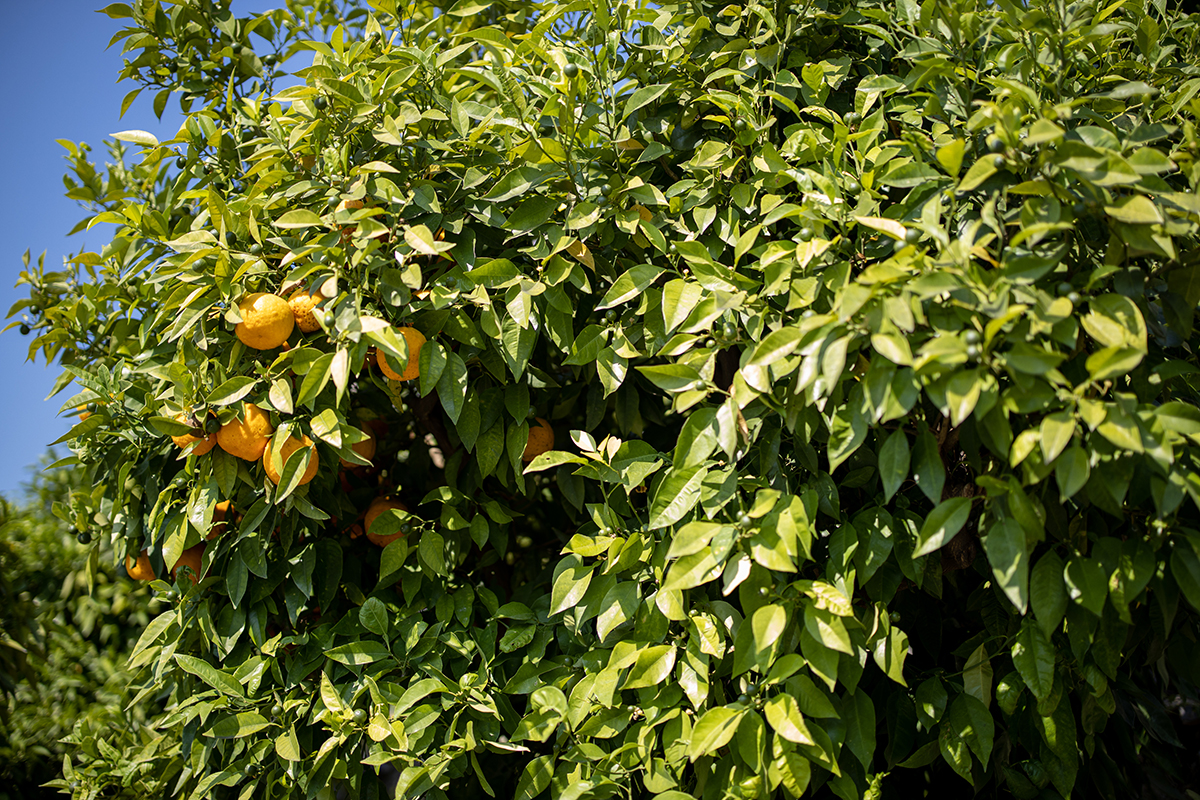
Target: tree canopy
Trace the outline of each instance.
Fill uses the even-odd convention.
[[[77,797],[278,798],[712,798],[916,796],[930,785],[1016,798],[1109,797],[1196,787],[1195,741],[1171,714],[1196,704],[1200,590],[1200,406],[1194,311],[1200,299],[1197,22],[1158,2],[899,0],[712,3],[289,1],[283,9],[241,18],[214,0],[142,0],[105,9],[121,25],[127,77],[163,111],[177,96],[187,116],[174,139],[117,132],[106,168],[68,141],[68,192],[88,210],[77,229],[114,222],[112,241],[54,271],[29,261],[31,352],[63,364],[64,413],[85,411],[66,437],[84,482],[65,513],[173,599],[132,648],[141,701],[165,704],[143,735],[97,746],[65,764],[60,786]]]

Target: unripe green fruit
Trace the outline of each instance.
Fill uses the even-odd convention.
[[[1066,296],[1072,292],[1073,288],[1071,283],[1064,281],[1057,285],[1057,293],[1061,296]]]
[[[565,77],[572,79],[576,77],[579,73],[579,66],[573,63],[567,63],[563,70]]]
[[[993,153],[1002,153],[1006,148],[1005,142],[997,136],[993,135],[987,138],[986,145],[989,151]]]
[[[979,343],[981,338],[979,333],[974,330],[969,330],[964,334],[964,339],[968,345],[974,345]]]
[[[325,110],[328,106],[328,100],[322,96],[318,96],[314,101],[314,105],[317,110]]]
[[[353,715],[355,723],[360,725],[365,723],[367,719],[367,712],[363,709],[359,708],[354,711]]]
[[[850,180],[845,184],[844,189],[847,194],[853,195],[859,193],[862,187],[856,180]]]
[[[814,236],[814,232],[811,228],[805,227],[799,230],[798,237],[801,241],[806,242],[810,241]]]
[[[187,158],[181,156],[176,159],[176,167],[181,170],[187,167]]]
[[[921,232],[916,229],[910,228],[905,230],[904,239],[908,244],[914,244],[921,239]]]
[[[282,716],[284,712],[283,708],[280,704],[276,704],[271,708],[270,713],[273,718],[278,718]]]
[[[81,545],[86,545],[91,543],[92,538],[91,534],[87,531],[79,531],[76,538]]]
[[[999,169],[1004,167],[1006,163],[1005,157],[1001,155],[997,155],[993,157],[993,164],[995,168]]]
[[[850,111],[844,117],[844,121],[847,126],[854,126],[859,124],[862,118],[861,115],[856,112]]]
[[[1067,299],[1074,305],[1078,305],[1082,299],[1080,295],[1076,292],[1071,292],[1067,295]]]
[[[979,351],[977,345],[968,345],[966,349],[966,354],[968,359],[973,361],[979,357]]]
[[[748,125],[744,119],[738,119],[734,121],[733,126],[734,130],[739,132],[747,130]]]

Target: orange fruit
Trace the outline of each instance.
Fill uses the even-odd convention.
[[[535,420],[536,424],[530,428],[526,447],[522,455],[522,461],[530,462],[543,453],[553,449],[555,440],[554,430],[548,421],[538,416]]]
[[[415,327],[401,327],[400,331],[406,340],[408,347],[408,362],[402,372],[395,371],[382,351],[378,351],[376,355],[378,364],[383,373],[389,378],[393,380],[405,381],[415,379],[419,374],[419,359],[420,349],[427,340]]]
[[[244,403],[243,419],[233,419],[219,430],[216,435],[218,444],[228,453],[248,461],[255,461],[262,457],[274,429],[267,414],[255,405]]]
[[[231,508],[231,501],[227,500],[217,503],[214,509],[211,527],[205,539],[211,540],[217,538],[225,531],[230,514]]]
[[[403,533],[398,532],[388,535],[380,535],[372,533],[371,528],[374,521],[385,511],[391,509],[399,509],[407,512],[408,508],[402,502],[386,497],[377,497],[370,505],[364,517],[363,524],[368,539],[378,546],[383,547],[398,539],[403,537]]]
[[[281,446],[280,457],[280,463],[281,467],[291,455],[302,447],[311,447],[313,443],[309,437],[304,436],[302,441],[290,436]],[[275,484],[279,485],[281,474],[275,469],[270,447],[264,450],[262,458],[264,467],[270,480]],[[319,467],[318,453],[313,449],[308,465],[298,485],[308,484],[315,476]]]
[[[315,295],[301,289],[296,291],[287,302],[293,314],[296,326],[304,333],[309,333],[319,330],[320,326],[313,312],[317,303],[324,299],[320,294]]]
[[[156,576],[150,561],[147,550],[142,550],[135,561],[132,556],[127,556],[126,561],[126,568],[129,575],[133,579],[141,581],[149,581],[154,580]]]
[[[374,458],[377,448],[377,440],[374,431],[369,428],[365,431],[370,437],[366,440],[353,444],[351,448],[357,455],[368,461]],[[340,459],[341,466],[349,468],[353,468],[361,465],[354,464],[344,459]]]
[[[201,576],[201,567],[205,544],[202,542],[187,549],[183,552],[171,571],[172,578],[175,579],[179,570],[186,567],[191,569],[193,573],[193,580],[198,580]]]
[[[80,412],[78,418],[80,422],[84,421],[91,416],[93,412],[88,411],[86,405],[81,405],[76,407],[76,410]]]
[[[217,443],[216,434],[203,435],[203,430],[200,430],[201,436],[198,436],[191,433],[171,437],[176,446],[182,449],[187,447],[194,442],[201,442],[190,452],[195,455],[202,455],[208,453]],[[174,419],[182,424],[189,424],[185,417],[182,413],[175,416]]]
[[[283,344],[291,333],[295,324],[295,318],[291,308],[285,300],[277,295],[259,292],[248,295],[239,303],[239,311],[243,319],[235,328],[235,335],[248,347],[259,350],[267,350],[276,348]]]

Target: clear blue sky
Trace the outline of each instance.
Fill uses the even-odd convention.
[[[109,133],[129,129],[146,129],[162,139],[171,138],[181,123],[177,102],[170,103],[161,123],[153,114],[150,93],[138,99],[122,119],[118,114],[122,97],[135,86],[131,82],[116,83],[122,63],[120,44],[105,48],[122,21],[95,12],[107,4],[104,0],[58,0],[27,3],[1,0],[0,13],[0,105],[7,121],[0,128],[0,167],[6,186],[0,197],[0,299],[3,314],[29,290],[12,288],[22,270],[21,255],[28,248],[34,260],[45,249],[47,268],[60,267],[65,256],[87,249],[99,249],[105,239],[101,229],[67,238],[66,234],[85,213],[64,196],[65,151],[55,140],[61,138],[91,144],[94,158],[102,164],[106,153],[103,141]],[[7,390],[0,392],[0,432],[5,456],[0,459],[0,494],[15,499],[47,445],[69,429],[68,420],[56,417],[56,410],[74,390],[70,389],[45,402],[60,368],[26,362],[29,340],[14,329],[0,336],[0,360]],[[282,0],[234,0],[233,10],[238,16],[283,5]]]

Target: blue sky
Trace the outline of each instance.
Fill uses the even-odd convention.
[[[102,142],[109,133],[129,129],[148,130],[161,139],[172,138],[181,121],[176,101],[169,105],[161,123],[154,115],[149,94],[137,100],[122,119],[118,116],[121,100],[135,85],[116,81],[122,62],[119,44],[106,50],[110,38],[123,25],[95,11],[107,4],[101,0],[57,0],[24,4],[8,0],[0,3],[0,107],[5,109],[6,124],[0,125],[0,155],[6,190],[0,196],[0,302],[4,313],[29,290],[12,288],[22,269],[21,256],[27,248],[34,259],[45,249],[48,269],[61,265],[65,256],[85,249],[99,249],[105,239],[100,229],[70,237],[65,235],[85,213],[64,196],[65,151],[55,140],[60,138],[86,142],[93,147],[93,158],[103,164],[106,151]],[[0,335],[0,362],[8,390],[0,393],[0,427],[6,456],[0,460],[0,494],[14,499],[48,444],[70,428],[67,420],[56,417],[56,410],[72,389],[45,402],[59,371],[58,366],[26,362],[29,340],[14,329]],[[233,11],[238,15],[283,5],[282,0],[234,0]]]

